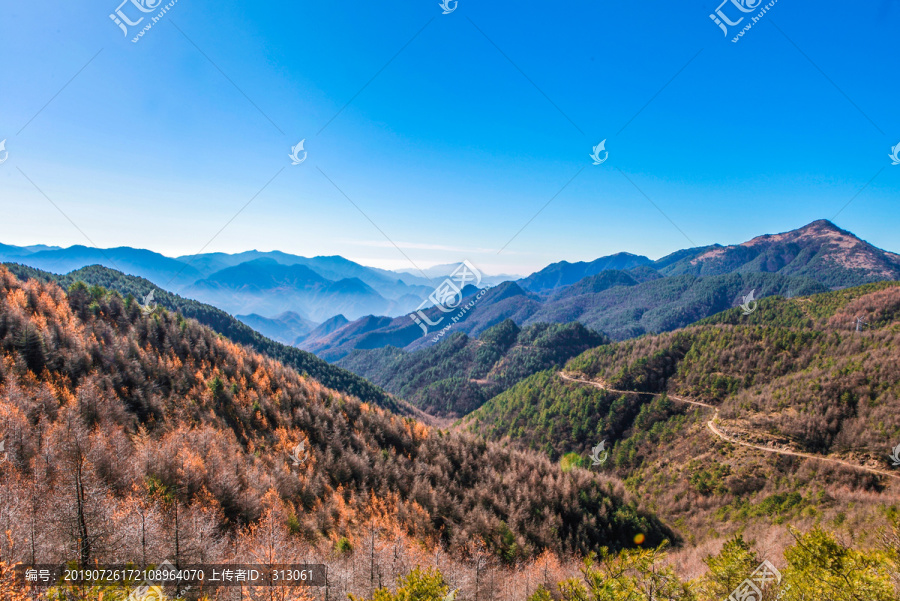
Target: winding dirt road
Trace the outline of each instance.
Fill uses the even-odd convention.
[[[895,479],[900,480],[900,474],[890,472],[853,463],[839,459],[824,457],[818,455],[751,444],[737,439],[722,432],[716,425],[719,415],[718,408],[709,404],[674,395],[667,395],[670,399],[714,410],[712,418],[706,424],[708,428],[714,435],[727,442],[769,453],[799,457],[843,466]],[[614,389],[608,386],[604,382],[573,377],[562,370],[557,373],[563,380],[593,386],[599,389],[611,392],[626,394],[634,394],[652,396],[658,396],[658,393],[639,392]]]

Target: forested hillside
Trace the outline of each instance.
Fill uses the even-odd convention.
[[[328,586],[296,590],[290,598],[272,589],[229,589],[225,598],[191,590],[188,599],[283,598],[304,601],[344,598],[437,601],[456,589],[460,601],[530,601],[640,598],[650,589],[672,601],[721,601],[767,557],[779,564],[784,580],[767,590],[789,601],[826,598],[836,601],[891,601],[897,598],[892,578],[900,564],[900,525],[889,505],[900,504],[895,491],[876,477],[790,459],[759,460],[754,453],[706,436],[699,412],[686,412],[665,398],[613,394],[542,371],[502,394],[474,415],[485,417],[498,400],[533,395],[513,437],[527,442],[541,435],[551,454],[593,443],[597,434],[621,433],[607,467],[593,467],[581,457],[564,456],[560,467],[538,453],[457,433],[435,430],[321,386],[318,382],[162,307],[148,312],[130,297],[76,282],[67,292],[36,277],[24,283],[0,267],[0,418],[4,454],[0,466],[0,596],[11,601],[27,601],[33,595],[11,581],[11,562],[137,563],[324,562],[329,570]],[[635,343],[599,346],[571,362],[597,378],[622,373],[616,385],[660,386],[668,354],[652,353],[658,361],[643,361]],[[874,339],[896,334],[896,288],[876,287],[867,293],[830,299],[834,309],[810,308],[809,315],[842,331],[846,312],[866,307],[878,329],[863,334]],[[690,545],[708,538],[721,541],[707,552],[659,546],[665,537],[679,544],[682,539],[630,500],[639,496],[671,519]],[[129,588],[63,587],[53,597],[101,601],[128,596]],[[525,333],[506,326],[488,344],[522,340]],[[707,323],[696,331],[765,327]],[[847,532],[857,533],[852,547],[840,542]],[[779,527],[780,539],[759,526]],[[540,403],[557,398],[549,413]],[[613,473],[626,477],[626,493]],[[784,522],[801,527],[788,535]],[[579,567],[578,554],[593,557]]]
[[[308,352],[276,342],[263,336],[227,313],[215,307],[173,294],[159,288],[146,279],[130,276],[108,268],[96,265],[83,268],[64,275],[53,274],[17,264],[5,264],[6,268],[23,280],[35,278],[45,281],[53,281],[66,288],[78,281],[116,291],[126,298],[130,296],[139,300],[153,292],[153,302],[159,306],[199,322],[237,343],[245,345],[300,372],[308,375],[326,386],[401,414],[411,414],[409,408],[366,380],[346,370],[336,367]]]
[[[465,419],[463,425],[492,439],[512,438],[572,465],[585,464],[590,449],[605,439],[612,449],[607,469],[624,479],[631,490],[641,492],[656,511],[667,520],[689,527],[697,541],[713,533],[704,526],[712,522],[728,524],[728,528],[761,528],[782,523],[835,523],[852,530],[899,503],[900,472],[889,457],[900,438],[900,284],[879,283],[802,298],[773,297],[762,300],[749,316],[736,308],[679,331],[599,346],[569,361],[563,372],[541,371],[496,397]]]
[[[336,364],[363,376],[430,414],[445,417],[461,417],[482,405],[485,401],[534,373],[563,364],[569,359],[592,347],[608,342],[607,338],[586,328],[579,323],[563,324],[538,324],[521,329],[511,320],[507,320],[479,334],[478,338],[470,338],[463,333],[452,334],[438,344],[419,351],[408,352],[392,347],[369,350],[356,350]]]
[[[546,550],[584,553],[600,545],[627,546],[641,533],[653,544],[672,536],[660,523],[610,491],[605,479],[584,471],[567,475],[542,455],[431,429],[321,386],[316,380],[230,341],[184,316],[160,308],[147,315],[135,301],[98,287],[75,283],[68,292],[34,278],[25,284],[0,267],[0,413],[7,461],[0,463],[0,496],[7,501],[0,512],[1,558],[45,562],[117,562],[183,554],[182,561],[209,560],[274,506],[292,537],[315,544],[359,540],[363,522],[379,517],[379,526],[459,550],[473,541],[483,541],[486,550],[510,561]]]
[[[722,419],[743,421],[750,430],[785,439],[802,450],[821,453],[851,453],[888,466],[887,454],[900,440],[900,300],[900,287],[895,283],[878,283],[802,299],[764,298],[757,310],[745,317],[738,308],[681,331],[592,350],[570,362],[567,369],[606,381],[613,388],[674,394],[719,405]],[[863,321],[857,332],[857,317]]]

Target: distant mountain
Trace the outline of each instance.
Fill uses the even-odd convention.
[[[124,247],[100,249],[78,245],[63,249],[59,248],[38,249],[33,251],[23,247],[11,247],[3,244],[0,248],[0,262],[17,262],[54,273],[65,273],[90,265],[101,265],[127,274],[145,278],[157,285],[170,290],[198,279],[201,274],[194,268],[180,261],[147,250]]]
[[[826,287],[809,278],[794,278],[768,273],[736,273],[716,276],[700,277],[686,275],[661,278],[633,286],[617,286],[594,293],[570,295],[563,294],[542,304],[524,323],[532,323],[537,321],[560,322],[577,321],[607,334],[617,341],[650,333],[664,332],[683,327],[708,316],[740,304],[743,296],[754,290],[756,298],[773,295],[808,295],[826,291]]]
[[[575,321],[619,339],[680,327],[731,306],[754,288],[758,298],[770,294],[806,294],[876,281],[900,279],[900,255],[879,249],[823,219],[791,232],[761,236],[740,245],[715,245],[681,250],[657,260],[622,252],[589,262],[559,262],[515,282],[501,282],[478,298],[477,306],[460,317],[451,330],[473,336],[509,318],[520,326],[541,322],[564,323]],[[419,275],[369,268],[339,256],[305,258],[280,252],[210,253],[173,259],[148,251],[124,247],[100,250],[79,246],[62,249],[0,245],[0,258],[55,272],[64,272],[95,263],[148,279],[163,289],[176,290],[237,315],[257,316],[274,322],[254,322],[274,335],[284,327],[276,317],[290,311],[314,322],[325,322],[340,313],[352,322],[323,332],[286,331],[280,341],[296,334],[292,342],[335,361],[355,349],[390,345],[412,350],[433,344],[432,336],[451,321],[453,314],[430,308],[431,321],[441,320],[439,326],[429,328],[427,337],[409,316],[456,265],[437,266],[425,271],[433,281]],[[496,280],[485,278],[482,285]]]
[[[310,340],[314,341],[327,336],[336,330],[341,328],[350,322],[344,315],[339,314],[323,322],[306,334],[295,339],[293,344],[298,346],[305,340]]]
[[[739,304],[744,295],[754,291],[756,298],[774,295],[792,296],[813,294],[843,286],[864,284],[872,281],[900,279],[900,256],[874,247],[826,221],[819,221],[785,234],[758,237],[742,245],[726,246],[715,245],[679,251],[656,261],[623,253],[588,263],[557,263],[518,282],[505,282],[486,292],[473,308],[452,325],[451,331],[474,336],[509,318],[521,327],[542,322],[565,323],[576,321],[618,340],[677,329]],[[367,328],[363,336],[350,335],[353,323],[308,349],[333,362],[355,349],[391,345],[411,351],[434,343],[437,332],[448,324],[449,316],[426,334],[407,316],[396,318],[378,329]],[[570,278],[608,264],[617,264],[625,269],[603,270],[570,283]],[[435,310],[430,318],[433,322],[445,315]]]
[[[267,319],[290,310],[320,322],[342,312],[354,318],[369,314],[399,315],[416,308],[430,295],[437,283],[420,276],[367,267],[339,256],[306,258],[277,251],[268,252],[250,251],[235,254],[211,253],[170,258],[150,251],[125,247],[106,249],[73,246],[65,249],[40,245],[23,247],[0,244],[0,262],[14,262],[55,273],[65,273],[91,265],[100,265],[149,280],[161,288],[199,298],[234,314],[256,314]]]
[[[361,280],[355,277],[332,281],[320,275],[305,265],[298,264],[286,266],[266,257],[242,263],[236,266],[223,269],[183,289],[186,295],[222,308],[233,314],[255,313],[262,315],[273,315],[281,313],[286,306],[314,321],[321,322],[339,313],[355,319],[370,312],[393,314],[413,308],[419,303],[400,305],[383,297]]]
[[[435,284],[424,277],[406,274],[402,275],[386,270],[361,265],[340,256],[320,256],[309,258],[290,254],[278,251],[262,252],[254,250],[235,254],[215,253],[182,256],[177,259],[196,267],[205,278],[225,269],[261,259],[268,259],[285,266],[303,265],[324,278],[333,281],[351,278],[357,278],[376,290],[379,294],[388,299],[396,299],[409,294],[424,297],[428,295]]]
[[[802,228],[785,233],[760,236],[742,244],[713,248],[701,254],[685,258],[659,271],[665,275],[719,275],[731,273],[765,272],[813,279],[832,289],[854,286],[877,281],[900,280],[900,255],[879,249],[825,220],[818,220]]]
[[[289,311],[271,318],[266,318],[256,314],[244,315],[237,315],[236,318],[262,334],[276,341],[292,346],[298,338],[304,338],[319,325],[293,312]]]
[[[556,289],[573,284],[586,277],[595,275],[607,270],[626,270],[641,266],[647,266],[653,263],[649,258],[624,252],[597,259],[591,262],[583,262],[571,263],[564,261],[554,263],[539,271],[517,282],[521,287],[532,292],[542,292]]]
[[[41,245],[37,245],[22,247],[0,244],[0,255],[9,257],[20,256],[25,256],[43,251],[60,250],[60,247]]]
[[[332,361],[346,354],[354,348],[377,348],[391,344],[396,340],[391,337],[390,326],[395,322],[402,322],[403,318],[378,317],[370,315],[348,323],[343,326],[326,333],[319,337],[308,336],[298,346],[303,349],[319,354],[327,360]],[[370,332],[388,330],[381,338],[384,343],[373,345],[368,343],[367,336]],[[348,343],[353,343],[350,347],[343,349]],[[398,345],[405,346],[408,342]]]
[[[578,324],[537,324],[521,330],[512,320],[507,320],[483,332],[476,340],[461,333],[452,334],[435,346],[409,353],[391,346],[370,350],[356,350],[336,364],[368,379],[431,415],[459,418],[476,409],[489,399],[536,372],[563,364],[569,359],[588,349],[609,342],[607,338]]]
[[[808,278],[792,278],[776,274],[763,273],[733,274],[709,277],[681,276],[663,277],[637,284],[626,272],[609,272],[592,276],[569,289],[565,288],[548,297],[525,291],[515,282],[507,282],[488,290],[475,306],[451,326],[450,333],[459,332],[474,336],[509,318],[522,327],[538,323],[567,323],[575,321],[618,340],[679,328],[740,303],[743,296],[754,290],[757,298],[774,294],[805,295],[827,291],[826,287]],[[349,324],[314,343],[304,342],[302,347],[329,361],[341,359],[355,349],[393,346],[410,351],[424,348],[438,341],[441,328],[451,324],[448,316],[426,334],[407,316],[392,318],[370,316]],[[444,316],[438,309],[432,308],[426,313],[433,322]],[[462,304],[474,298],[471,294]],[[608,287],[613,281],[619,284]]]
[[[368,316],[349,323],[326,336],[316,339],[310,336],[299,345],[302,349],[308,350],[329,361],[336,361],[356,349],[372,349],[390,346],[412,350],[427,347],[443,326],[444,328],[461,309],[446,314],[439,307],[430,307],[422,311],[432,323],[440,320],[440,327],[429,328],[429,334],[425,336],[422,329],[407,315],[394,318],[381,316]],[[507,313],[495,311],[490,314],[471,310],[466,312],[452,328],[452,332],[463,332],[474,335],[509,318]],[[506,297],[514,297],[524,293],[515,283],[508,282],[481,292],[473,286],[467,286],[463,291],[463,298],[458,306],[463,307],[474,300],[482,292],[485,296],[477,301],[478,306],[488,298],[501,303]],[[515,290],[512,294],[508,292],[511,286]]]
[[[424,273],[435,285],[451,274],[460,266],[460,263],[449,263],[437,265],[421,270],[411,268],[396,270],[396,273],[406,275],[420,276]],[[489,275],[482,273],[481,286],[492,285],[496,285],[505,281],[515,281],[522,276],[506,274]]]
[[[742,244],[726,246],[716,245],[681,250],[655,261],[642,256],[620,253],[589,262],[569,263],[564,261],[552,264],[518,282],[524,289],[534,292],[552,291],[572,284],[584,278],[608,270],[628,271],[637,268],[651,268],[663,276],[688,275],[701,276],[756,272],[777,273],[787,276],[811,278],[831,289],[859,285],[870,282],[900,279],[900,255],[879,249],[836,226],[828,220],[819,220],[799,229],[784,233],[762,235]]]

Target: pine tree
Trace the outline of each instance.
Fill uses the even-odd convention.
[[[43,345],[43,341],[40,334],[31,324],[27,324],[20,335],[16,345],[29,370],[36,374],[40,374],[43,370],[45,363],[45,357]]]

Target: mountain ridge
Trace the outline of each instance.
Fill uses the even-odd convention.
[[[677,251],[655,261],[625,252],[582,263],[558,262],[518,282],[505,282],[488,291],[466,317],[452,328],[471,336],[509,318],[521,327],[540,322],[563,323],[575,321],[620,340],[649,333],[674,330],[733,306],[752,291],[759,298],[769,295],[807,295],[827,290],[883,280],[900,280],[900,255],[879,249],[825,220],[818,220],[800,228],[783,233],[758,236],[745,243],[727,246],[711,245]],[[429,345],[432,336],[444,323],[429,329],[427,336],[416,336],[402,316],[377,331],[367,330],[367,347],[375,338],[410,351]],[[336,336],[341,344],[331,346],[326,340],[307,348],[334,362],[361,345],[350,336]],[[628,269],[602,270],[570,283],[574,277],[616,262]]]

